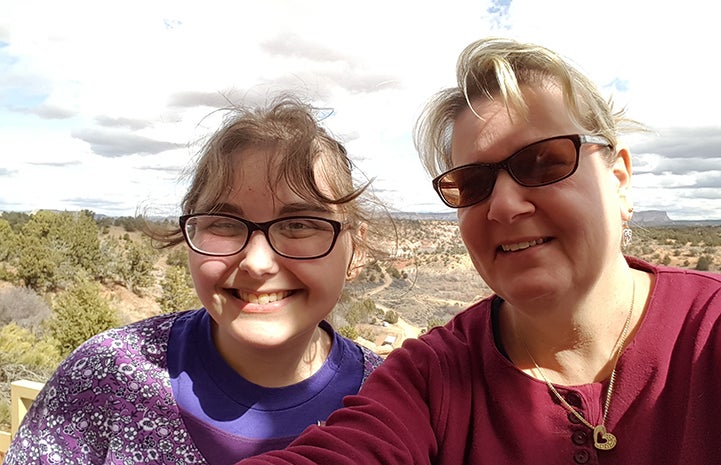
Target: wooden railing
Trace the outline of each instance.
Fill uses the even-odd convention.
[[[4,455],[8,448],[12,438],[17,431],[26,413],[44,385],[43,383],[36,382],[25,380],[20,380],[11,383],[11,428],[10,432],[0,431],[0,455]]]

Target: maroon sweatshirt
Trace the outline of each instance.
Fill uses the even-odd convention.
[[[619,441],[613,450],[597,450],[593,445],[592,433],[561,405],[545,384],[521,372],[505,357],[494,337],[494,314],[500,306],[500,298],[492,296],[463,311],[444,327],[435,329],[416,340],[407,340],[402,348],[393,352],[382,366],[373,373],[359,394],[345,398],[346,407],[334,413],[324,427],[311,427],[287,449],[244,460],[241,465],[282,464],[386,465],[437,464],[450,465],[473,464],[607,464],[640,465],[721,463],[721,275],[652,265],[629,257],[631,266],[654,273],[656,278],[645,319],[618,362],[616,382],[606,425]],[[593,424],[600,423],[607,382],[568,387],[557,386],[558,391]]]

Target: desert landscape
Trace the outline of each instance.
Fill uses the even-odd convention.
[[[187,273],[187,252],[184,246],[160,250],[153,248],[133,218],[94,218],[91,213],[45,213],[40,216],[2,214],[0,221],[0,345],[5,348],[0,356],[0,430],[8,430],[9,382],[21,379],[44,382],[62,357],[62,352],[56,353],[52,345],[68,331],[72,332],[83,323],[85,312],[93,312],[99,305],[106,308],[106,324],[117,325],[132,322],[160,313],[199,307]],[[456,221],[451,218],[402,216],[380,224],[378,250],[357,279],[347,285],[343,296],[329,319],[340,332],[383,355],[400,346],[405,339],[419,336],[431,327],[444,324],[467,306],[489,295],[491,291],[474,270],[460,237]],[[700,223],[686,224],[670,223],[664,215],[652,215],[650,222],[640,221],[633,225],[635,240],[625,252],[653,263],[721,273],[721,223]],[[82,300],[67,300],[77,276],[90,276],[92,304],[83,308],[68,308],[68,302],[81,304]],[[46,321],[56,317],[59,310],[74,317],[60,333],[48,334]],[[89,336],[82,334],[71,341],[73,348]],[[79,261],[88,251],[93,252],[83,265]]]
[[[475,271],[461,240],[455,220],[399,219],[394,222],[398,241],[387,241],[381,248],[386,255],[366,266],[359,278],[347,285],[347,291],[351,301],[371,299],[375,307],[386,312],[390,310],[398,313],[400,323],[384,324],[380,317],[373,323],[358,323],[362,333],[375,333],[374,341],[384,340],[388,334],[418,335],[430,326],[444,323],[470,304],[487,296],[492,292]],[[708,271],[721,272],[721,226],[649,226],[638,224],[634,226],[635,238],[627,253],[650,262],[694,269],[702,257],[708,261]],[[160,282],[167,268],[167,252],[158,256],[153,270],[154,284],[139,295],[122,286],[109,286],[104,289],[104,293],[118,311],[122,322],[135,321],[160,312],[157,300],[161,292]],[[331,319],[335,326],[342,326],[346,323],[344,314],[348,306],[341,303]],[[125,231],[120,227],[114,226],[111,234],[121,235]],[[393,346],[398,346],[404,338],[399,336]],[[133,233],[135,240],[141,240],[140,233]]]

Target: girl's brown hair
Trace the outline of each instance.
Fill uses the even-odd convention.
[[[283,94],[270,102],[267,106],[231,108],[222,127],[211,136],[203,146],[195,163],[190,171],[190,186],[181,203],[182,214],[213,212],[226,196],[232,186],[237,166],[237,156],[242,156],[242,150],[269,150],[272,154],[268,162],[273,166],[274,177],[269,180],[271,192],[279,183],[284,182],[297,194],[303,198],[319,204],[336,205],[344,216],[355,228],[370,222],[370,215],[362,206],[359,198],[369,186],[370,180],[356,187],[352,173],[353,165],[343,145],[321,126],[315,115],[316,109],[291,95]],[[178,225],[162,231],[146,231],[160,247],[169,247],[183,242],[183,237]],[[354,234],[355,248],[368,248],[363,242],[363,234]],[[330,194],[320,189],[319,184],[330,187]]]

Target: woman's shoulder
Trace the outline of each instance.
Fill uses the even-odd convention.
[[[493,303],[500,304],[502,301],[495,293],[472,304],[465,309],[456,314],[449,322],[442,326],[431,328],[423,338],[431,339],[438,338],[449,339],[454,339],[462,344],[466,344],[470,341],[477,341],[480,335],[487,331],[491,331],[491,311]]]
[[[629,263],[633,268],[650,273],[653,277],[650,288],[646,314],[643,325],[654,344],[665,334],[676,332],[686,332],[688,341],[694,340],[696,345],[703,346],[700,342],[704,337],[708,337],[707,330],[718,326],[721,321],[721,274],[669,266],[649,264],[637,259],[630,259]]]
[[[635,257],[626,257],[627,261],[631,267],[652,274],[656,280],[656,285],[655,292],[664,292],[668,291],[681,294],[688,293],[696,295],[706,293],[717,294],[721,289],[721,274],[707,271],[703,271],[685,268],[670,266],[651,264],[645,261]]]
[[[656,275],[664,287],[673,290],[681,287],[690,293],[700,296],[713,294],[717,295],[721,293],[721,274],[712,272],[681,268],[658,266]]]
[[[388,358],[393,357],[395,352],[402,354],[407,358],[402,364],[410,362],[424,364],[461,365],[466,367],[482,354],[489,351],[483,350],[493,345],[493,332],[491,316],[491,309],[494,302],[501,303],[500,297],[491,295],[471,305],[457,314],[445,325],[433,327],[424,334],[414,339],[407,339],[401,348],[393,351]]]

